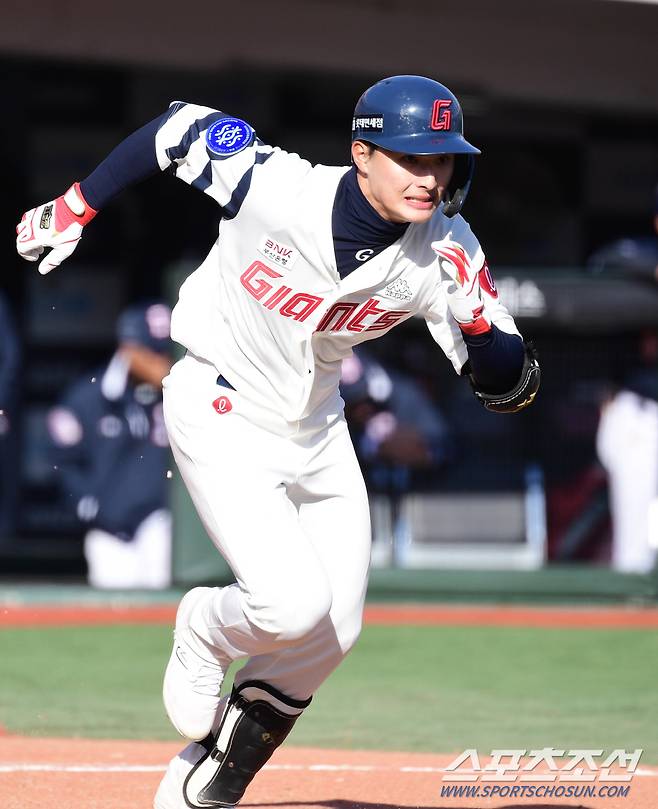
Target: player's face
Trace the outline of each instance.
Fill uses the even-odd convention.
[[[136,343],[128,342],[122,342],[119,347],[119,351],[128,363],[131,375],[139,382],[145,382],[155,387],[160,387],[165,376],[169,373],[172,363],[169,357]]]
[[[438,207],[451,179],[454,168],[454,155],[410,155],[377,148],[363,150],[352,150],[359,173],[359,184],[368,201],[385,220],[396,222],[423,223],[430,219]]]

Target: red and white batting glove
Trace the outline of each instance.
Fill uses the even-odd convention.
[[[87,204],[80,190],[79,183],[74,183],[65,194],[52,201],[27,211],[17,226],[17,252],[28,261],[36,261],[46,248],[51,249],[39,264],[38,271],[44,276],[72,254],[81,238],[83,227],[91,221],[97,212]]]
[[[462,245],[448,239],[434,242],[430,245],[436,254],[442,284],[450,311],[464,333],[474,335],[488,332],[492,327],[484,314],[484,303],[482,299],[478,270],[472,267],[469,257]]]

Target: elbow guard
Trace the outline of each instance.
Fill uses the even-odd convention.
[[[530,405],[538,392],[541,374],[536,351],[532,343],[524,341],[525,357],[520,377],[516,386],[510,391],[500,394],[492,394],[479,390],[472,375],[469,375],[471,386],[476,397],[487,410],[498,413],[514,413]]]

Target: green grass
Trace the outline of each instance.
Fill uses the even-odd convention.
[[[658,761],[658,693],[655,687],[655,673],[658,662],[658,637],[650,631],[561,630],[501,628],[400,628],[370,627],[365,631],[358,647],[319,693],[308,711],[307,721],[296,726],[294,741],[299,744],[437,751],[502,748],[559,747],[646,749],[646,756]]]
[[[484,752],[494,748],[564,747],[645,749],[644,762],[658,762],[658,689],[654,688],[658,663],[658,635],[650,630],[565,630],[483,627],[367,627],[355,650],[323,686],[289,739],[297,745],[456,752],[472,746]],[[170,628],[156,626],[101,627],[7,630],[0,631],[0,723],[12,732],[41,735],[178,739],[165,717],[160,698],[161,677],[170,649]]]
[[[164,716],[160,693],[162,674],[169,655],[171,631],[168,627],[138,625],[134,626],[66,627],[0,631],[0,723],[11,732],[39,735],[56,735],[101,738],[177,738]]]

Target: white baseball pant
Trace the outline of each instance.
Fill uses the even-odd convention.
[[[132,540],[128,542],[103,530],[95,528],[87,532],[84,539],[84,553],[88,567],[88,580],[91,586],[100,589],[163,589],[171,585],[171,516],[168,510],[160,509],[152,513],[141,522]]]
[[[352,647],[360,631],[370,553],[370,524],[367,493],[342,412],[342,401],[338,393],[320,410],[300,422],[285,422],[278,414],[254,405],[242,394],[217,384],[218,369],[188,353],[164,381],[164,410],[169,439],[178,466],[208,534],[233,571],[237,584],[213,589],[201,612],[207,630],[222,659],[250,658],[235,678],[237,683],[255,679],[265,681],[293,699],[309,698]]]
[[[649,574],[656,563],[658,539],[656,535],[655,502],[658,495],[658,403],[622,389],[602,411],[596,438],[597,453],[608,475],[613,534],[611,564],[613,569],[624,573]]]

